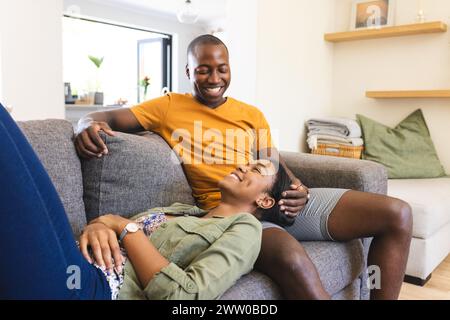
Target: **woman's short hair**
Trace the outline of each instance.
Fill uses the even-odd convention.
[[[275,199],[275,204],[272,208],[268,209],[258,208],[257,212],[261,216],[261,220],[264,221],[271,222],[280,226],[285,227],[293,225],[295,221],[295,217],[291,217],[280,211],[280,207],[279,202],[282,198],[282,193],[287,190],[289,190],[292,183],[291,179],[282,165],[278,165],[278,169],[275,180],[272,186],[271,190],[267,190],[268,195]]]

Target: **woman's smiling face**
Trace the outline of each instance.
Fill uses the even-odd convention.
[[[268,194],[272,188],[276,180],[277,170],[274,164],[270,161],[260,160],[253,164],[239,166],[236,170],[219,182],[219,187],[222,193],[222,198],[227,199],[233,198],[232,199],[242,205],[251,205],[256,207],[262,204],[258,202],[268,197]]]

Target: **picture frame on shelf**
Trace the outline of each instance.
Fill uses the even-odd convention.
[[[350,29],[353,31],[368,29],[377,29],[390,26],[394,26],[395,20],[395,14],[396,0],[353,0],[352,6],[351,23]]]

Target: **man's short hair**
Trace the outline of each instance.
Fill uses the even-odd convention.
[[[188,58],[190,54],[194,54],[195,49],[199,46],[204,45],[221,45],[225,47],[228,53],[228,49],[224,42],[218,38],[214,36],[209,34],[205,34],[198,37],[193,40],[188,47],[187,54]]]

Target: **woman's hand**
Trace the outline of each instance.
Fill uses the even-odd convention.
[[[104,268],[111,273],[113,272],[113,264],[112,259],[114,258],[118,273],[121,271],[123,259],[117,237],[123,229],[130,221],[119,216],[107,215],[108,216],[103,216],[91,222],[85,229],[80,238],[80,249],[83,255],[91,265],[94,262],[89,254],[88,247],[91,247],[95,261],[100,267]]]
[[[134,222],[130,220],[122,217],[118,215],[108,214],[109,215],[104,215],[92,221],[91,224],[95,223],[99,223],[103,224],[110,229],[115,232],[117,237],[119,237],[121,233],[128,223]]]

